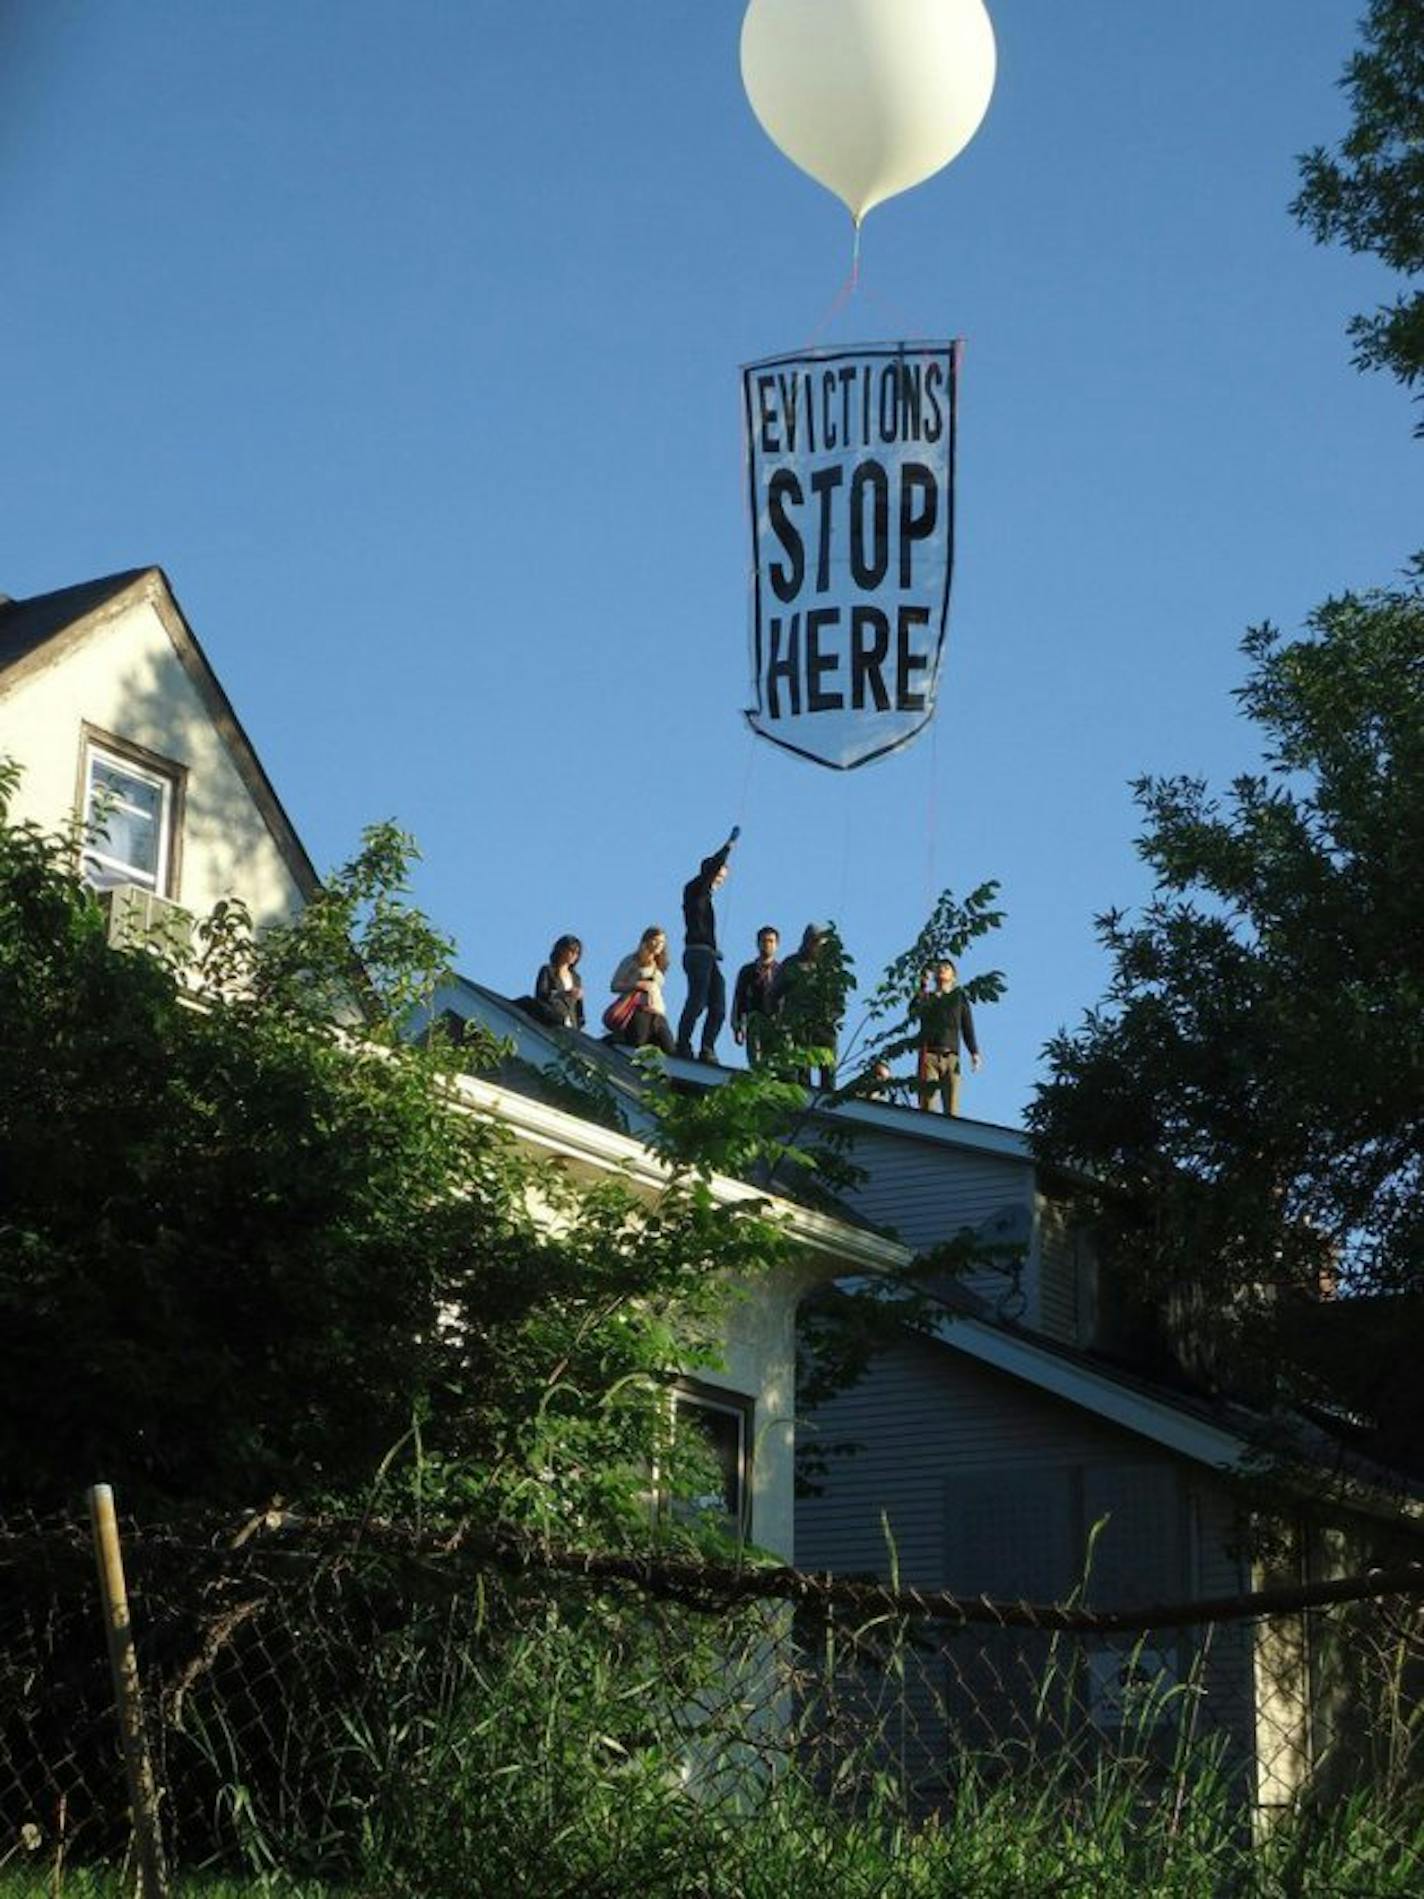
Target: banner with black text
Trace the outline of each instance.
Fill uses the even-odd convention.
[[[772,358],[743,369],[743,393],[753,541],[751,645],[754,703],[746,715],[756,733],[813,761],[838,769],[854,768],[908,743],[933,717],[948,614],[953,545],[958,343],[907,343],[837,347]]]

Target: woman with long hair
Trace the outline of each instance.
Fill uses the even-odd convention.
[[[634,1013],[624,1029],[615,1032],[616,1039],[625,1045],[637,1048],[652,1045],[668,1056],[674,1052],[674,1039],[667,1019],[662,980],[669,966],[666,931],[654,924],[643,931],[637,949],[620,961],[611,978],[611,989],[618,995],[637,994],[640,998]]]
[[[540,968],[536,980],[533,1013],[548,1025],[571,1030],[582,1030],[585,1019],[583,986],[577,970],[582,951],[581,941],[570,933],[558,937],[552,947],[548,961]]]

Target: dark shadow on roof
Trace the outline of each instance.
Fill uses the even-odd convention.
[[[26,599],[0,601],[0,672],[36,651],[56,635],[124,593],[149,570],[141,567]]]

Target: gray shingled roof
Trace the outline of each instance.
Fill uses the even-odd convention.
[[[0,600],[0,673],[24,658],[58,634],[128,589],[149,569],[134,569],[22,600]]]

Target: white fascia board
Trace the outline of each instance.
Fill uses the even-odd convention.
[[[1027,1137],[1020,1131],[996,1124],[974,1121],[961,1116],[952,1117],[863,1099],[843,1102],[828,1112],[831,1118],[859,1123],[909,1140],[978,1153],[991,1154],[998,1158],[1033,1166],[1036,1161]]]
[[[858,1122],[915,1141],[985,1153],[1033,1166],[1035,1158],[1026,1135],[1013,1128],[956,1117],[950,1117],[861,1098],[814,1109],[816,1113],[829,1119]],[[702,1063],[672,1056],[667,1063],[668,1072],[675,1078],[709,1088],[724,1084],[737,1071],[712,1068]]]
[[[672,1171],[640,1140],[474,1076],[455,1076],[451,1080],[458,1099],[469,1111],[505,1125],[521,1143],[557,1159],[624,1176],[634,1186],[653,1193],[667,1186]],[[761,1206],[768,1217],[781,1221],[798,1244],[835,1262],[838,1268],[881,1274],[903,1272],[912,1264],[914,1253],[897,1243],[728,1177],[713,1175],[708,1185],[715,1201],[722,1206]]]

